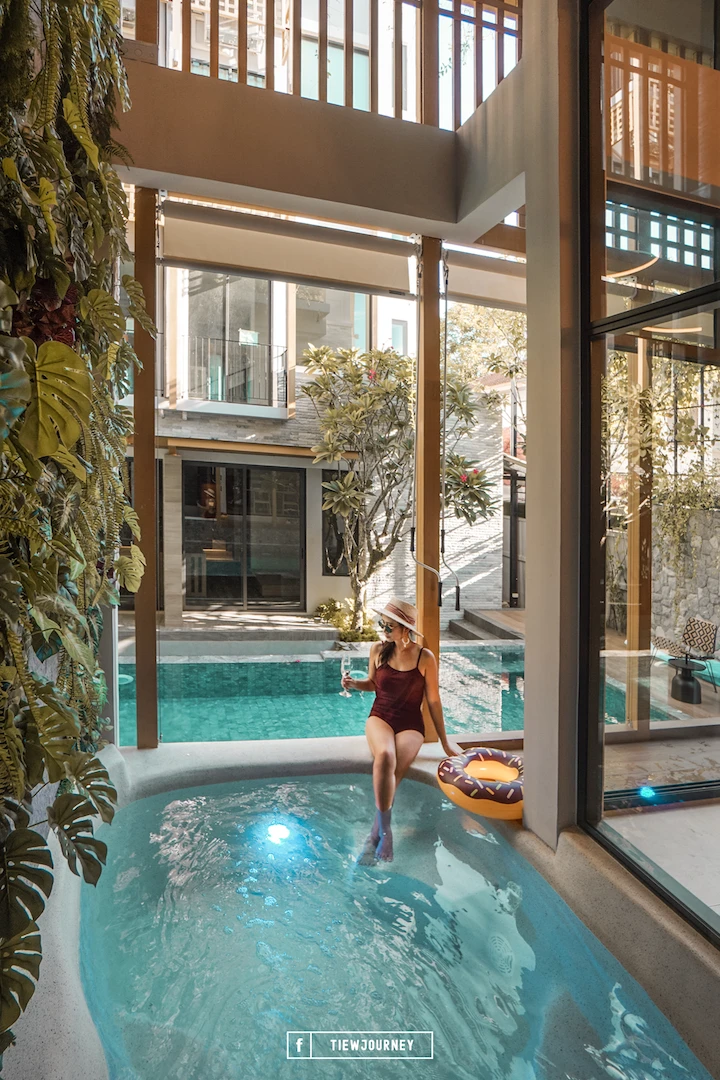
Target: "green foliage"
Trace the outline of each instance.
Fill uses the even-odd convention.
[[[684,586],[696,576],[697,548],[693,542],[694,526],[700,514],[720,508],[720,476],[715,460],[714,443],[701,417],[701,381],[707,412],[720,398],[720,378],[716,369],[652,356],[652,379],[644,386],[630,376],[631,354],[618,351],[609,353],[602,383],[602,475],[605,517],[611,542],[606,549],[606,589],[611,618],[619,629],[625,629],[624,616],[614,610],[622,608],[625,593],[627,556],[626,533],[634,513],[652,512],[654,542],[663,564],[670,568],[676,577],[675,606],[677,615]]]
[[[352,602],[347,600],[341,602],[331,599],[318,605],[315,612],[315,617],[339,630],[339,639],[346,642],[369,641],[380,640],[373,622],[365,610],[363,610],[361,623],[358,627],[353,627],[354,606]]]
[[[311,380],[302,390],[313,401],[321,427],[322,441],[314,447],[315,461],[338,465],[337,478],[323,483],[324,495],[323,508],[346,519],[341,557],[346,561],[353,597],[350,630],[361,633],[364,590],[369,580],[399,544],[406,532],[411,513],[410,501],[414,463],[414,425],[415,361],[392,350],[360,351],[311,347],[303,354]],[[447,507],[470,523],[491,513],[490,487],[484,471],[455,452],[458,443],[475,429],[477,408],[471,388],[459,374],[452,374],[447,381],[448,445],[452,464],[448,472]],[[472,481],[458,479],[466,472],[473,477]]]
[[[118,579],[137,589],[144,564],[134,546],[128,567],[118,558],[120,529],[127,520],[137,540],[140,528],[125,491],[125,456],[132,415],[115,402],[126,391],[137,360],[125,333],[127,315],[153,333],[139,285],[118,269],[131,258],[126,242],[127,202],[112,161],[122,151],[112,139],[116,106],[129,107],[116,0],[88,6],[83,0],[41,1],[31,12],[28,0],[0,0],[0,160],[0,799],[0,1055],[14,1040],[10,1029],[30,1000],[39,972],[41,953],[38,920],[53,881],[51,851],[32,818],[33,797],[40,788],[56,784],[46,816],[72,871],[96,884],[106,857],[106,846],[93,836],[93,820],[112,821],[117,794],[98,758],[106,685],[97,657],[103,606],[118,603]]]

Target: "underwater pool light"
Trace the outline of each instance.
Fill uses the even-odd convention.
[[[655,789],[649,786],[644,786],[639,789],[639,795],[644,798],[647,799],[653,798],[656,794]]]
[[[279,844],[290,836],[290,832],[286,826],[281,824],[273,824],[268,827],[268,839],[274,843]]]

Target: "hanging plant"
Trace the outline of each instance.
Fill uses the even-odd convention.
[[[91,5],[75,0],[57,4],[44,1],[31,13],[27,0],[0,0],[0,47],[4,65],[0,88],[0,969],[0,1056],[14,1040],[11,1027],[29,1003],[39,976],[42,953],[38,922],[53,885],[52,856],[40,825],[53,831],[71,870],[95,885],[106,858],[106,845],[93,836],[93,819],[111,822],[117,794],[98,758],[107,686],[97,660],[104,608],[118,603],[118,585],[138,588],[144,561],[136,545],[129,558],[119,559],[119,534],[125,522],[138,537],[137,519],[126,497],[125,455],[132,414],[115,402],[127,390],[136,357],[125,335],[127,315],[153,334],[138,282],[118,275],[119,261],[131,259],[126,243],[127,202],[112,161],[123,152],[112,139],[116,106],[129,107],[119,31],[120,8],[116,0]],[[33,797],[48,786],[54,793],[43,821],[34,820]],[[117,302],[122,284],[127,311]]]

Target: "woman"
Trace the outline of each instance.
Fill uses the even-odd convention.
[[[421,708],[424,697],[446,755],[451,756],[463,752],[447,739],[439,693],[437,663],[433,653],[415,642],[417,612],[415,607],[393,597],[383,610],[375,609],[381,617],[379,624],[385,640],[371,645],[368,679],[358,680],[344,674],[342,687],[377,693],[366,724],[366,735],[373,758],[373,784],[377,811],[372,830],[357,861],[365,863],[378,859],[388,861],[393,859],[393,843],[391,827],[391,811],[397,786],[415,759],[424,741],[425,731]]]

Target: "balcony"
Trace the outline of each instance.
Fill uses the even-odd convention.
[[[181,411],[274,417],[283,418],[287,413],[287,350],[281,347],[258,343],[246,343],[221,338],[190,336],[179,338],[176,362],[176,380],[177,398],[175,407]]]

